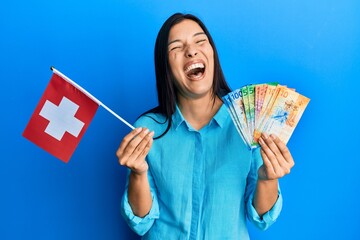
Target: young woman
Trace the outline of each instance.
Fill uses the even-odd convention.
[[[246,217],[261,229],[266,229],[276,220],[281,210],[282,200],[278,184],[278,179],[289,173],[294,164],[292,157],[287,147],[275,136],[263,134],[259,141],[262,148],[249,150],[238,134],[223,102],[220,97],[230,91],[222,72],[214,43],[204,24],[196,16],[176,13],[166,20],[158,34],[155,47],[155,66],[159,106],[142,115],[135,124],[137,128],[124,137],[117,152],[120,164],[129,168],[129,175],[122,203],[122,214],[131,228],[145,239],[232,239],[249,239],[246,223]]]

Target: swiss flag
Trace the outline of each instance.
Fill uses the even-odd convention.
[[[67,163],[72,155],[94,116],[98,108],[98,104],[74,86],[65,80],[60,76],[54,73],[29,122],[23,133],[23,136],[59,159]]]

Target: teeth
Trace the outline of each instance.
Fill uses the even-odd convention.
[[[191,65],[185,69],[185,73],[187,73],[192,70],[196,68],[204,68],[205,67],[203,63],[196,63]]]

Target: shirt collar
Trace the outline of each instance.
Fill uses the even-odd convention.
[[[218,125],[222,128],[225,124],[226,119],[230,116],[229,115],[227,108],[225,104],[222,104],[222,105],[218,111],[215,115],[213,119],[215,120]]]
[[[175,129],[177,130],[180,125],[184,122],[187,124],[186,121],[183,116],[177,104],[176,103],[176,108],[174,113],[173,115],[173,119],[172,119]]]
[[[212,122],[214,122],[219,126],[222,128],[224,125],[226,120],[229,115],[226,107],[225,104],[222,104],[222,105],[218,111],[208,125],[212,124]],[[177,104],[176,105],[175,113],[173,115],[172,119],[175,129],[177,130],[179,126],[183,123],[184,123],[190,128],[191,126],[187,122],[183,116]]]

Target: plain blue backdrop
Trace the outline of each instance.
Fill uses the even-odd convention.
[[[157,32],[168,16],[178,11],[196,14],[205,22],[215,41],[225,75],[232,88],[237,88],[249,83],[277,81],[297,89],[301,93],[312,99],[288,145],[296,162],[293,172],[280,181],[284,197],[284,206],[280,218],[269,230],[262,232],[249,225],[252,239],[309,239],[360,239],[359,171],[360,167],[359,146],[359,107],[357,99],[360,85],[360,2],[356,0],[298,0],[182,1],[78,0],[30,1],[6,0],[0,2],[0,70],[1,90],[0,147],[1,151],[0,184],[0,239],[55,239],[87,239],[91,240],[140,239],[128,229],[120,214],[120,201],[124,188],[126,170],[118,164],[115,152],[121,140],[131,130],[106,111],[100,108],[69,163],[65,164],[25,139],[21,135],[52,74],[48,67],[52,65],[82,86],[132,124],[140,113],[157,105],[153,61],[153,48]]]

